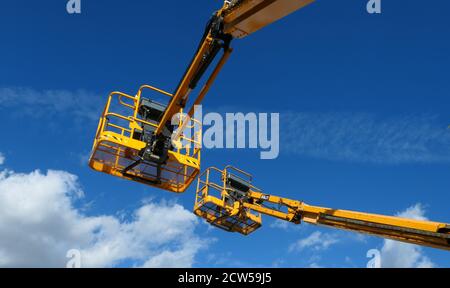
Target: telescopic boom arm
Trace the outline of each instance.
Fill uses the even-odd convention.
[[[312,224],[326,226],[368,234],[414,244],[442,249],[450,250],[450,225],[436,222],[407,219],[403,218],[358,212],[337,209],[333,209],[309,205],[302,202],[256,192],[250,191],[249,197],[259,204],[270,203],[284,206],[288,209],[287,213],[281,212],[277,209],[273,209],[254,204],[247,203],[243,203],[240,209],[245,208],[297,224],[301,224],[301,221]]]
[[[228,165],[223,171],[216,168],[208,168],[199,178],[198,182],[197,195],[194,213],[203,218],[213,225],[230,232],[236,232],[247,235],[261,227],[261,214],[270,216],[296,224],[303,222],[358,232],[409,243],[441,249],[450,250],[450,225],[445,223],[408,219],[403,218],[321,207],[308,205],[303,202],[266,194],[262,192],[251,184],[251,176],[243,171]],[[218,185],[210,180],[214,178],[214,173],[220,175],[222,183]],[[275,208],[268,205],[275,205]]]
[[[194,106],[201,103],[232,51],[230,44],[234,38],[243,38],[313,2],[315,0],[233,0],[229,1],[225,0],[222,8],[214,14],[208,23],[198,48],[191,62],[179,84],[161,120],[158,128],[154,134],[160,134],[166,125],[172,118],[176,114],[186,105],[188,98],[221,50],[223,50],[223,54],[205,84],[200,91],[188,114],[192,117]]]

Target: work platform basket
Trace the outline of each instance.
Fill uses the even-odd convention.
[[[148,121],[141,112],[143,103],[152,103],[153,111],[158,111],[158,106],[162,109],[166,106],[144,97],[143,92],[154,94],[155,98],[162,95],[170,100],[173,95],[169,93],[151,86],[143,85],[135,96],[119,92],[114,92],[109,95],[105,108],[99,122],[89,162],[90,167],[97,171],[177,193],[181,193],[185,191],[200,172],[200,152],[201,148],[202,126],[200,121],[179,114],[174,126],[184,127],[181,132],[173,133],[171,142],[165,160],[160,162],[155,162],[143,159],[142,153],[148,144],[144,137],[149,130],[155,130],[161,124],[156,121]],[[172,134],[172,130],[165,129],[165,133]],[[165,111],[160,111],[162,115]]]
[[[197,185],[196,198],[194,209],[194,213],[198,216],[205,219],[209,223],[221,229],[231,232],[236,232],[247,235],[261,227],[262,223],[261,214],[246,208],[242,208],[242,205],[235,205],[236,203],[248,201],[246,195],[250,190],[257,192],[261,190],[251,185],[251,176],[245,172],[231,166],[228,166],[223,170],[213,167],[207,169],[199,176]],[[236,207],[241,207],[240,209],[236,209]]]

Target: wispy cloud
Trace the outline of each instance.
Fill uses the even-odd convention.
[[[269,226],[270,228],[275,229],[283,230],[287,232],[292,231],[297,232],[302,229],[303,225],[296,225],[292,223],[282,220],[278,219],[276,219],[272,221]]]
[[[80,89],[75,91],[63,90],[38,90],[29,88],[13,87],[7,87],[5,88],[0,88],[0,110],[4,109],[7,113],[13,109],[14,116],[39,117],[52,117],[56,115],[68,118],[73,118],[85,120],[97,120],[104,105],[104,98],[94,93]]]
[[[235,268],[259,267],[265,267],[265,265],[251,263],[246,260],[242,260],[231,252],[227,251],[228,252],[211,253],[207,255],[207,257],[206,261],[211,265],[214,267],[228,268],[226,267]]]
[[[270,224],[270,227],[276,229],[287,230],[291,227],[293,226],[291,222],[290,224],[289,222],[277,219]]]
[[[287,152],[309,157],[341,161],[366,162],[385,164],[416,163],[428,163],[432,162],[450,163],[450,131],[447,124],[439,123],[439,117],[426,115],[420,116],[413,115],[400,117],[382,118],[372,114],[328,113],[283,113],[281,117],[281,152]]]
[[[307,248],[311,250],[317,251],[326,250],[331,246],[339,242],[336,235],[316,231],[307,237],[299,240],[290,246],[289,249],[290,252],[299,252]]]
[[[381,266],[385,268],[432,268],[436,266],[425,254],[422,247],[415,245],[389,240],[385,240],[381,252]],[[422,220],[427,220],[425,216],[425,210],[421,204],[417,204],[398,214],[397,216],[411,219]]]

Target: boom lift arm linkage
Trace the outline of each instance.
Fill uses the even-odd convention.
[[[223,171],[216,168],[208,168],[200,177],[198,181],[196,202],[194,210],[195,214],[205,219],[213,225],[230,232],[236,232],[247,235],[253,232],[261,226],[261,214],[270,216],[296,224],[301,224],[302,221],[307,223],[337,228],[381,237],[409,243],[441,249],[450,250],[450,224],[409,219],[403,218],[313,206],[300,201],[265,194],[251,184],[251,177],[246,173],[228,165]],[[213,173],[220,175],[222,183],[218,184],[211,181]],[[277,207],[269,207],[273,204]]]
[[[223,50],[223,54],[213,70],[209,78],[198,94],[188,113],[189,117],[193,116],[195,106],[201,103],[232,52],[230,45],[231,41],[235,38],[243,38],[313,2],[315,0],[225,0],[222,8],[216,12],[208,22],[205,31],[195,54],[178,86],[165,112],[159,122],[159,126],[154,133],[159,140],[166,141],[166,137],[158,138],[166,125],[172,121],[172,117],[184,109],[190,95],[221,50]],[[179,136],[185,127],[184,126],[177,130],[179,131],[174,138]]]
[[[200,91],[191,109],[188,114],[192,117],[194,106],[200,104],[203,100],[223,66],[228,59],[232,51],[230,44],[234,38],[243,38],[247,36],[313,2],[315,0],[225,0],[222,8],[213,14],[207,25],[203,36],[197,50],[178,87],[161,121],[161,127],[157,129],[156,134],[161,133],[162,126],[170,120],[182,108],[186,105],[189,96],[222,48],[224,50],[223,54],[206,83]]]

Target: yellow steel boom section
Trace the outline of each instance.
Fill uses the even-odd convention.
[[[243,38],[278,20],[283,18],[295,11],[313,2],[315,0],[234,0],[230,1],[225,1],[227,6],[223,9],[224,21],[224,32],[231,35],[236,38]]]
[[[156,130],[156,134],[160,133],[164,126],[179,110],[185,106],[189,96],[196,87],[199,81],[218,53],[220,49],[224,49],[224,53],[209,79],[203,87],[194,104],[195,105],[200,104],[206,94],[232,51],[229,46],[232,39],[245,37],[313,2],[315,0],[233,0],[224,2],[223,8],[215,13],[208,23],[205,32],[198,49],[193,59],[181,81],[161,121],[160,127]]]
[[[230,44],[233,38],[243,38],[312,2],[311,0],[233,0],[224,2],[223,7],[215,13],[208,22],[196,52],[174,94],[162,90],[148,85],[142,86],[134,96],[119,92],[111,92],[100,120],[89,163],[92,169],[122,178],[142,183],[172,192],[180,193],[185,191],[200,172],[201,122],[192,118],[195,106],[201,103],[230,55],[232,51]],[[209,77],[188,110],[186,107],[190,96],[221,50],[223,54],[213,68]],[[159,101],[145,96],[144,92],[168,96],[168,100]],[[176,116],[183,113],[185,109],[190,117]],[[194,135],[189,138],[184,135]]]
[[[216,168],[209,168],[198,179],[197,194],[194,213],[203,218],[213,225],[230,232],[236,232],[247,235],[262,226],[261,214],[267,215],[296,224],[303,222],[358,232],[409,243],[441,249],[450,250],[450,224],[409,219],[343,210],[312,206],[300,201],[265,194],[251,184],[251,180],[246,173],[229,165],[222,171]],[[220,185],[212,181],[214,173],[216,175],[215,179],[220,179]]]

